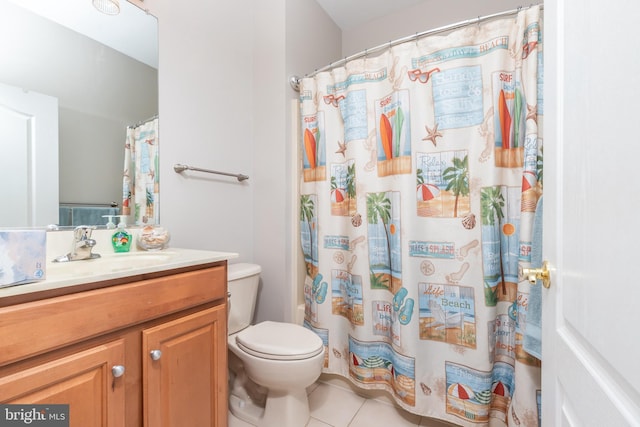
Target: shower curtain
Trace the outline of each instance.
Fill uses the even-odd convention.
[[[519,269],[530,266],[533,220],[542,189],[542,16],[537,5],[508,18],[468,26],[444,36],[431,36],[398,45],[378,56],[349,61],[344,66],[302,80],[300,89],[302,164],[300,183],[300,231],[307,273],[305,284],[305,326],[317,333],[325,343],[325,372],[340,374],[361,388],[387,390],[402,409],[466,426],[488,425],[537,426],[540,422],[540,360],[523,350],[530,284],[519,276]]]
[[[143,225],[148,224],[159,224],[159,173],[158,118],[153,118],[142,124],[127,127],[125,146],[125,155],[123,179],[123,215],[128,215],[127,224]]]

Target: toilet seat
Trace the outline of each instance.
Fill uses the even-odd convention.
[[[273,360],[299,360],[313,357],[323,352],[324,348],[322,340],[313,332],[299,325],[280,322],[265,321],[245,329],[236,335],[236,343],[240,349],[256,357]]]

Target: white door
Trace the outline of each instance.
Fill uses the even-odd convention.
[[[0,83],[0,227],[44,226],[58,223],[58,102],[57,98],[28,91]]]
[[[636,0],[560,0],[545,2],[545,19],[544,192],[544,256],[552,265],[551,287],[543,292],[543,349],[542,418],[544,426],[580,426],[615,427],[640,425],[640,280],[633,266],[640,265],[640,190],[636,185],[640,170],[640,37],[637,30],[637,21],[640,16],[640,3]]]

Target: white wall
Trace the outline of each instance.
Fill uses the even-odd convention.
[[[285,73],[285,48],[286,0],[257,1],[253,3],[253,23],[254,61],[253,76],[254,92],[253,107],[254,135],[253,145],[255,163],[253,173],[255,177],[254,205],[256,209],[252,216],[254,227],[252,242],[254,250],[253,261],[262,266],[260,293],[256,308],[256,319],[284,320],[287,304],[285,294],[287,289],[286,260],[289,249],[287,229],[287,184],[286,167],[287,163],[286,124],[286,83],[282,77]]]
[[[299,96],[289,85],[288,76],[299,70],[305,70],[316,61],[331,57],[340,51],[340,31],[314,0],[272,0],[268,2],[257,0],[253,3],[253,123],[254,183],[253,201],[255,208],[253,215],[252,261],[262,266],[260,294],[256,309],[256,320],[293,320],[296,297],[302,293],[294,287],[302,288],[302,282],[295,277],[293,267],[298,258],[297,234],[295,230],[297,223],[297,177],[293,177],[295,166],[292,159],[297,152],[298,146],[292,131],[291,101]]]
[[[144,5],[159,19],[159,62],[161,221],[172,233],[172,246],[238,252],[244,261],[253,260],[254,200],[254,186],[259,180],[254,174],[254,146],[258,142],[253,131],[253,73],[254,67],[252,30],[253,2],[248,0],[236,0],[229,2],[194,1],[187,4],[170,0],[147,0]],[[250,180],[241,183],[232,178],[194,172],[174,173],[173,166],[176,162],[198,167],[250,175]]]

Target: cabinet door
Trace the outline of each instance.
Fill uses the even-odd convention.
[[[101,345],[12,374],[0,378],[0,402],[10,404],[69,404],[70,427],[123,427],[125,423],[125,389],[124,378],[120,372],[116,371],[119,376],[115,377],[112,370],[114,366],[124,366],[124,340],[118,340]]]
[[[144,423],[145,427],[208,426],[227,427],[227,352],[226,303],[221,305],[174,320],[143,331],[143,375]]]

